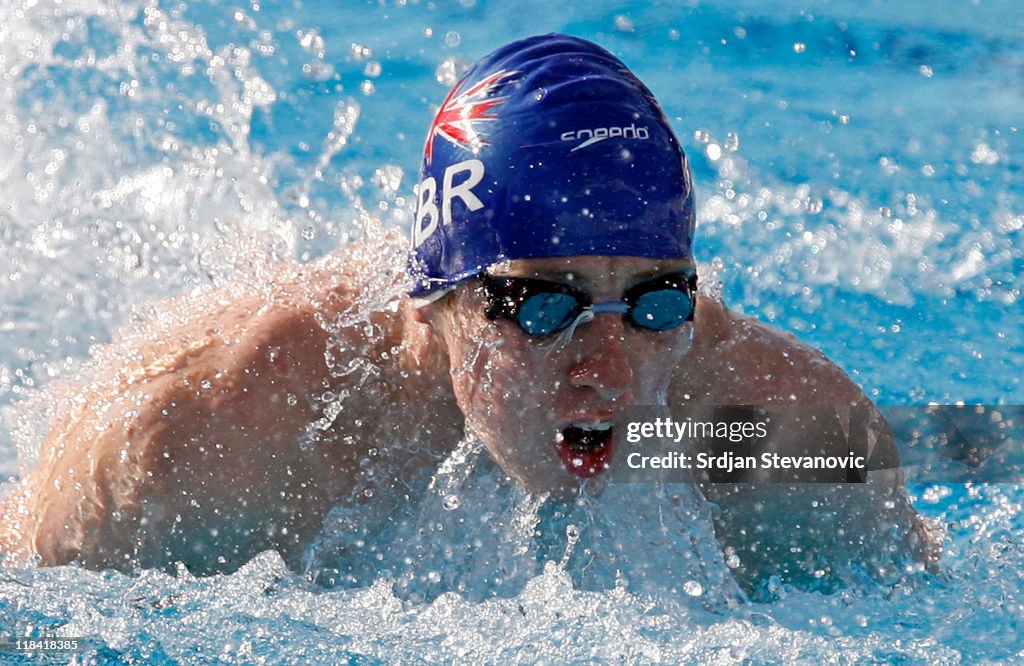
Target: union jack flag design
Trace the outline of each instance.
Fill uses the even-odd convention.
[[[435,117],[429,132],[424,152],[427,164],[431,163],[435,138],[439,136],[456,146],[478,153],[480,148],[488,144],[484,134],[476,123],[496,120],[496,115],[490,111],[505,102],[508,97],[494,97],[490,96],[503,80],[518,74],[518,72],[501,70],[485,78],[460,94],[458,86],[450,91]]]

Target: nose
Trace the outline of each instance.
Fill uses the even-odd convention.
[[[596,316],[593,320],[581,327],[578,334],[577,350],[582,350],[581,357],[570,370],[569,377],[570,384],[577,387],[589,387],[597,391],[601,398],[609,401],[618,399],[629,390],[633,377],[633,369],[625,344],[625,328],[620,315],[610,313]]]

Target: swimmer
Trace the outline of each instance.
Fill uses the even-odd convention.
[[[120,354],[122,366],[102,369],[44,441],[38,462],[0,507],[0,546],[7,564],[77,564],[96,569],[166,568],[181,561],[198,575],[235,570],[262,550],[275,549],[294,567],[335,504],[397,501],[410,489],[398,479],[375,481],[373,463],[392,442],[412,442],[403,470],[435,466],[466,433],[478,438],[507,475],[528,492],[566,498],[616,463],[612,434],[631,405],[872,405],[856,385],[823,355],[791,337],[729,310],[720,300],[697,290],[698,272],[693,258],[694,194],[687,158],[651,92],[612,54],[583,39],[548,34],[511,43],[479,61],[446,97],[428,132],[411,242],[396,230],[352,244],[317,264],[284,267],[265,290],[247,295],[218,292],[171,331]],[[746,485],[702,484],[722,547],[738,556],[737,579],[750,586],[769,572],[795,582],[822,562],[861,562],[869,571],[937,561],[937,543],[910,503],[898,469],[871,472],[867,484]]]

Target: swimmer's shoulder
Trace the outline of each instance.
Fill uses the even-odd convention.
[[[285,268],[282,283],[287,285],[281,295],[302,311],[314,313],[319,323],[332,331],[349,335],[368,334],[365,342],[379,345],[390,344],[399,338],[404,321],[401,311],[407,288],[407,262],[409,242],[403,231],[393,228],[370,234],[335,251],[318,261],[298,267]]]
[[[670,396],[690,395],[694,399],[723,404],[769,404],[798,402],[805,404],[852,404],[863,399],[863,393],[847,374],[818,350],[804,343],[788,332],[781,331],[755,319],[729,309],[721,299],[702,294],[698,299],[695,321],[694,349],[674,378]]]
[[[401,294],[398,256],[404,256],[400,234],[383,234],[371,241],[353,244],[317,263],[279,268],[258,281],[181,297],[156,305],[109,346],[95,351],[96,378],[67,387],[71,407],[43,443],[39,463],[4,504],[0,521],[0,550],[39,556],[46,565],[76,561],[98,568],[126,566],[134,557],[158,566],[188,556],[198,534],[217,534],[215,541],[244,559],[265,548],[296,552],[334,500],[355,481],[356,462],[371,443],[362,438],[349,447],[331,446],[329,440],[303,447],[313,425],[325,417],[323,395],[340,395],[346,384],[366,381],[360,372],[346,372],[351,358],[382,359],[401,316],[388,305],[393,294]],[[337,416],[325,425],[357,432],[362,429]],[[348,413],[362,413],[369,397]]]

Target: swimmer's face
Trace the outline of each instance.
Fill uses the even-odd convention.
[[[578,325],[569,340],[527,335],[513,320],[487,318],[488,300],[480,281],[469,280],[454,291],[448,303],[437,306],[430,318],[448,351],[454,394],[471,430],[477,434],[503,469],[530,492],[568,492],[584,478],[600,475],[613,459],[610,428],[621,421],[627,408],[636,405],[664,404],[671,375],[690,348],[693,332],[692,321],[667,331],[651,331],[626,323],[621,313],[604,313]],[[684,260],[657,260],[629,257],[584,256],[580,257],[515,260],[490,269],[490,275],[539,279],[563,283],[589,294],[595,303],[621,300],[627,288],[693,266]]]

